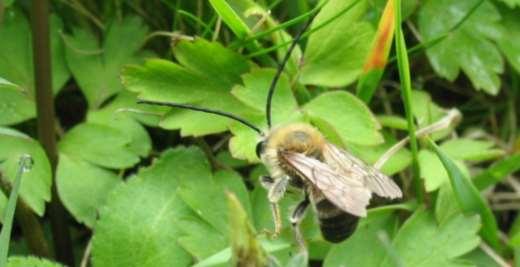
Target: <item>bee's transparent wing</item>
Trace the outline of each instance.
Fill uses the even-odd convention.
[[[324,163],[299,153],[284,153],[283,156],[285,161],[297,171],[300,176],[308,181],[316,187],[325,197],[339,208],[346,212],[350,213],[354,215],[364,217],[367,213],[366,208],[371,197],[371,192],[365,187],[361,181],[353,179],[349,177],[344,177],[336,170]]]
[[[363,182],[365,186],[369,188],[374,193],[380,196],[393,199],[402,197],[402,191],[394,181],[373,167],[366,164],[355,156],[344,150],[340,149],[333,145],[328,143],[325,146],[323,153],[324,158],[326,163],[343,174],[343,175]]]

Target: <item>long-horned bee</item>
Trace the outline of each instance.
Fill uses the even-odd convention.
[[[282,228],[278,202],[283,196],[289,186],[299,189],[303,192],[304,198],[295,208],[290,218],[299,244],[304,248],[304,241],[299,229],[299,224],[304,216],[306,210],[310,205],[316,211],[323,237],[330,242],[339,242],[344,240],[352,234],[357,226],[358,218],[366,216],[368,204],[373,193],[380,196],[393,199],[402,197],[402,193],[399,187],[388,177],[349,153],[328,142],[318,130],[309,124],[303,123],[294,123],[281,126],[271,127],[271,102],[277,81],[295,46],[303,33],[310,24],[310,19],[294,39],[279,67],[269,89],[266,105],[266,116],[268,129],[263,131],[246,120],[230,113],[179,103],[139,100],[140,103],[154,104],[182,108],[224,116],[237,121],[259,133],[260,140],[256,148],[257,155],[268,169],[270,175],[261,177],[261,183],[268,191],[267,199],[271,202],[275,228],[274,235],[279,234]]]

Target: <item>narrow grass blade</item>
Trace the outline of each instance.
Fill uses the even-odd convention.
[[[32,158],[28,155],[21,155],[19,162],[19,168],[12,186],[10,195],[5,209],[2,216],[3,220],[3,225],[0,234],[0,267],[6,266],[7,262],[8,253],[12,226],[16,205],[23,173],[29,171],[31,167],[32,163]]]
[[[249,35],[250,30],[248,26],[225,0],[208,0],[216,12],[229,27],[237,37],[238,36],[241,40]]]
[[[480,174],[474,177],[473,181],[478,190],[483,190],[490,186],[502,181],[504,179],[510,174],[520,170],[520,154],[517,154],[501,160],[497,162]]]
[[[498,237],[498,228],[496,220],[490,208],[480,194],[469,178],[465,177],[461,171],[453,161],[432,141],[428,139],[429,143],[441,161],[448,174],[452,188],[458,203],[465,214],[479,214],[482,220],[482,227],[480,234],[488,243],[496,249],[501,249]]]
[[[395,0],[394,6],[396,7],[395,37],[396,52],[401,86],[401,92],[405,110],[412,155],[412,170],[415,193],[419,203],[422,203],[424,196],[422,182],[420,179],[420,171],[418,161],[418,147],[415,132],[415,126],[413,118],[412,101],[412,90],[411,79],[408,56],[406,48],[406,45],[401,25],[401,0]]]

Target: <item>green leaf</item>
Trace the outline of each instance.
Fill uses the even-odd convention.
[[[496,162],[492,166],[488,168],[484,171],[476,176],[473,180],[475,185],[479,190],[483,190],[492,185],[502,181],[503,179],[507,178],[508,175],[517,171],[520,169],[520,154],[516,154]]]
[[[477,248],[468,254],[463,257],[464,260],[467,260],[474,264],[475,267],[501,267],[503,266],[497,264],[497,262],[486,253],[482,250]]]
[[[209,257],[228,247],[228,237],[217,231],[215,228],[195,214],[190,214],[179,218],[178,225],[184,234],[178,238],[178,243],[194,257],[198,262]]]
[[[515,7],[515,5],[519,5],[520,7],[520,0],[499,0],[505,3],[511,8]]]
[[[23,173],[30,171],[32,167],[32,159],[30,155],[24,154],[19,159],[18,164],[19,164],[16,176],[11,184],[10,195],[5,210],[2,210],[2,215],[1,219],[2,223],[2,228],[0,231],[0,266],[5,266],[7,261],[9,250],[11,236],[11,232],[13,223],[14,216],[17,205],[18,197],[22,180]],[[2,179],[0,182],[5,183]]]
[[[348,85],[355,81],[361,73],[364,61],[370,49],[372,39],[374,35],[374,29],[369,23],[360,21],[367,8],[367,1],[343,0],[330,0],[322,9],[318,14],[311,25],[311,29],[335,16],[339,10],[342,10],[351,5],[355,5],[347,12],[311,35],[304,54],[303,64],[300,80],[303,84],[309,84],[335,87]]]
[[[97,217],[99,208],[103,206],[109,192],[122,181],[114,173],[103,169],[82,160],[74,159],[62,154],[60,154],[59,163],[57,168],[56,179],[57,187],[59,196],[64,205],[77,221],[81,222],[92,228]]]
[[[441,148],[446,154],[455,159],[472,161],[475,162],[485,161],[499,157],[505,154],[505,151],[497,148],[493,148],[494,146],[493,142],[489,141],[469,139],[467,138],[459,138],[457,139],[452,139],[442,143]]]
[[[23,182],[20,189],[20,196],[31,208],[37,215],[42,216],[45,210],[45,202],[50,200],[51,196],[50,190],[52,181],[51,170],[50,164],[44,151],[38,142],[17,131],[0,127],[0,161],[4,160],[0,165],[0,171],[6,179],[12,182],[18,169],[18,160],[22,155],[27,154],[33,158],[34,164],[30,172],[24,175]]]
[[[8,262],[7,267],[64,267],[61,264],[44,259],[31,256],[25,257],[17,256],[14,256],[10,257]]]
[[[139,53],[140,48],[143,43],[148,30],[138,17],[127,17],[120,21],[116,20],[110,26],[105,34],[105,40],[101,46],[94,34],[82,28],[74,29],[73,35],[64,35],[64,40],[67,45],[66,54],[67,63],[87,100],[90,109],[97,109],[108,98],[121,90],[120,74],[122,66],[126,64],[140,62],[142,57]]]
[[[504,32],[498,40],[499,47],[504,54],[509,63],[515,68],[517,72],[520,72],[520,9],[509,9],[501,8],[500,11],[502,18],[501,22],[504,28]],[[517,1],[517,5],[520,5],[520,1],[516,0],[507,0],[509,5],[512,6],[514,5],[513,1]]]
[[[11,9],[7,10],[0,28],[0,35],[3,41],[0,44],[0,76],[20,86],[29,99],[34,99],[35,94],[34,89],[34,76],[33,55],[31,31],[27,18],[20,12]],[[51,15],[50,20],[50,43],[51,53],[52,84],[53,92],[56,93],[61,89],[70,76],[63,54],[63,44],[59,33],[63,30],[63,25],[61,21],[57,16]]]
[[[250,31],[248,26],[246,22],[242,20],[242,19],[231,6],[226,0],[210,0],[209,2],[215,10],[216,12],[226,24],[232,30],[234,34],[240,38],[244,38],[248,35]],[[240,3],[242,7],[250,3],[249,1],[234,1]]]
[[[441,161],[449,176],[451,184],[458,202],[462,210],[467,214],[479,214],[482,220],[483,226],[480,233],[484,239],[497,249],[500,245],[498,239],[498,228],[496,220],[490,208],[480,194],[469,178],[467,178],[455,164],[437,145],[430,140],[430,144]]]
[[[449,176],[442,163],[436,155],[432,151],[425,149],[419,151],[418,159],[420,167],[420,174],[425,183],[425,188],[427,192],[432,192],[438,189],[444,184],[449,181]],[[463,170],[465,175],[469,175],[469,172],[464,164],[460,161],[456,161],[457,166],[462,170]]]
[[[130,167],[139,162],[139,157],[132,151],[131,146],[132,141],[130,136],[119,129],[100,124],[88,123],[83,123],[71,129],[64,135],[59,144],[59,151],[65,154],[72,158],[80,158],[94,164],[109,168],[120,169]]]
[[[435,214],[438,224],[442,225],[454,216],[460,214],[462,211],[458,203],[450,184],[445,182],[440,188],[438,192],[435,204]]]
[[[176,243],[181,233],[177,222],[183,217],[192,214],[190,210],[178,196],[176,192],[181,178],[196,180],[204,167],[200,152],[194,149],[179,148],[175,150],[168,150],[150,167],[140,171],[137,176],[132,178],[126,183],[122,184],[109,194],[105,205],[100,212],[100,218],[96,224],[92,250],[93,266],[152,266],[156,267],[169,266],[173,263],[177,266],[188,266],[191,262],[191,256]]]
[[[453,267],[468,266],[462,263],[457,258],[477,247],[480,241],[477,233],[480,227],[480,221],[478,216],[466,217],[463,215],[459,215],[441,225],[437,224],[433,214],[421,208],[409,218],[400,229],[393,241],[392,244],[404,266],[436,267],[440,266]],[[379,266],[384,267],[391,267],[395,266],[388,254],[383,261]]]
[[[303,111],[313,120],[317,118],[326,122],[333,127],[341,138],[343,143],[351,143],[361,145],[374,145],[382,143],[384,140],[379,131],[381,127],[367,106],[360,100],[350,93],[342,91],[332,91],[334,92],[323,93],[308,103],[303,107]]]
[[[502,29],[499,24],[500,15],[491,2],[485,0],[470,17],[457,29],[453,31],[442,41],[434,46],[427,49],[426,53],[432,66],[438,75],[452,81],[456,79],[461,69],[469,77],[475,89],[481,89],[490,94],[496,95],[500,88],[499,74],[503,73],[503,60],[496,46],[491,40],[500,38]],[[419,30],[426,42],[448,33],[470,10],[479,0],[460,1],[454,0],[429,0],[424,3],[419,13]]]
[[[169,101],[179,103],[189,103],[199,106],[229,112],[240,116],[252,111],[230,94],[231,88],[236,84],[240,83],[240,75],[249,70],[249,62],[240,55],[223,47],[221,44],[200,39],[193,41],[181,41],[175,46],[174,53],[181,65],[163,60],[148,60],[144,66],[132,66],[123,70],[123,84],[131,91],[139,93],[139,98],[160,101]],[[166,129],[181,129],[181,135],[186,136],[191,135],[198,136],[225,131],[233,121],[224,117],[188,110],[174,109],[161,121],[160,126]]]
[[[0,77],[0,99],[2,99],[2,103],[0,103],[0,125],[6,125],[15,124],[23,121],[29,118],[34,117],[36,113],[35,106],[33,100],[29,98],[27,94],[24,93],[22,88],[5,80]]]
[[[392,236],[397,223],[397,218],[394,211],[370,211],[367,218],[361,220],[353,236],[339,244],[334,244],[326,257],[323,264],[324,267],[335,267],[346,266],[367,267],[378,266],[386,252],[378,236],[382,232]]]

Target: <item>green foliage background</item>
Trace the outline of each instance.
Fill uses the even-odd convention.
[[[19,194],[29,213],[38,217],[39,227],[45,231],[47,244],[56,233],[50,230],[48,204],[54,185],[67,213],[67,229],[71,233],[76,262],[96,266],[235,266],[246,254],[250,266],[354,266],[359,267],[520,266],[520,190],[517,172],[520,168],[519,106],[520,98],[520,0],[402,0],[401,10],[403,39],[397,39],[380,80],[367,75],[363,67],[369,55],[386,0],[281,1],[277,0],[124,1],[69,0],[51,1],[50,34],[52,62],[52,80],[57,122],[54,126],[58,142],[59,160],[55,173],[37,137],[36,91],[30,18],[31,1],[0,1],[0,177],[5,185],[14,180],[21,154],[30,154],[35,162],[30,172],[24,174]],[[257,177],[267,173],[254,152],[259,136],[249,128],[225,118],[186,110],[137,104],[137,99],[185,103],[225,111],[244,117],[260,128],[266,130],[265,104],[268,88],[291,40],[306,19],[318,13],[290,58],[273,97],[273,121],[277,125],[298,121],[314,124],[330,141],[372,164],[393,145],[410,134],[410,123],[417,130],[445,118],[454,108],[463,115],[460,122],[418,138],[418,150],[403,148],[381,167],[403,188],[404,198],[392,203],[376,200],[352,237],[336,245],[322,240],[314,213],[310,210],[301,226],[308,246],[309,264],[299,253],[287,218],[302,196],[291,192],[281,202],[284,226],[281,237],[269,240],[263,232],[274,228],[265,191],[260,185]],[[56,262],[31,256],[40,254],[27,245],[31,237],[22,231],[22,219],[17,215],[10,243],[8,266],[62,266]],[[371,79],[377,90],[371,101],[359,96],[355,85],[364,79]],[[0,215],[6,208],[8,191],[4,185],[0,194]],[[411,87],[407,87],[402,74],[411,74]],[[418,163],[419,173],[412,171],[414,162]]]

